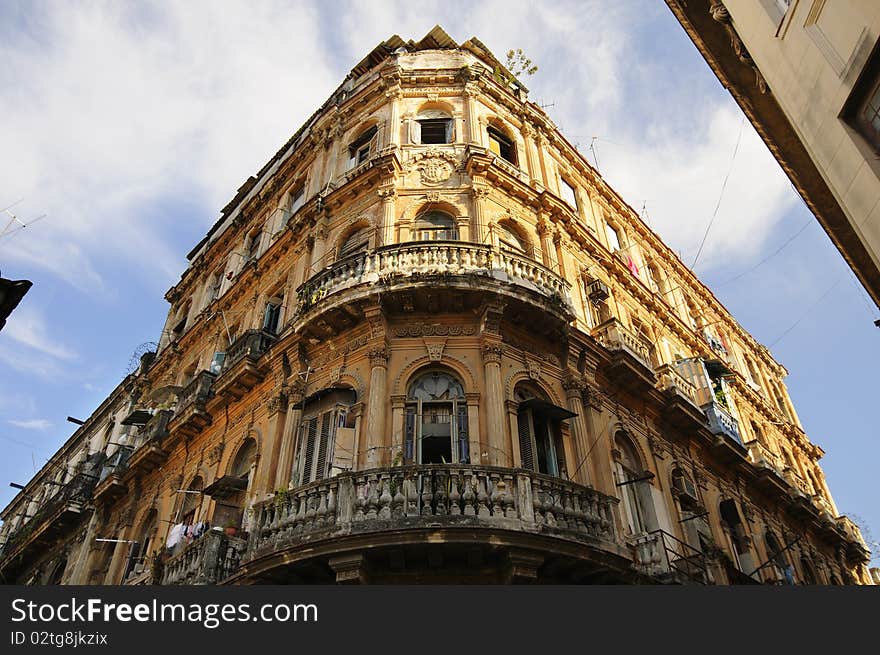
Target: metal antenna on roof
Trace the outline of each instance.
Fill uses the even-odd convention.
[[[46,213],[26,223],[21,220],[16,214],[11,211],[11,208],[20,203],[24,199],[21,199],[1,210],[10,217],[0,233],[0,239],[13,236],[23,229],[44,218],[47,216]],[[13,227],[17,222],[17,226]]]

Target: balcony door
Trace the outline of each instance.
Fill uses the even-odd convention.
[[[562,421],[575,416],[575,414],[548,401],[539,389],[521,384],[515,388],[514,397],[518,401],[517,414],[517,424],[521,464],[523,468],[558,477],[565,468],[564,453],[562,442]]]
[[[407,463],[433,464],[454,463],[465,463],[469,461],[469,451],[467,409],[464,391],[461,383],[450,374],[438,370],[420,376],[410,385],[406,407],[404,457]]]

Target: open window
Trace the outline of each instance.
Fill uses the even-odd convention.
[[[262,235],[261,231],[255,231],[249,235],[246,241],[245,250],[242,265],[243,266],[257,259],[259,255],[260,245]]]
[[[794,571],[789,561],[783,546],[772,532],[768,531],[765,535],[765,542],[769,563],[768,565],[773,573],[774,581],[779,584],[794,585]]]
[[[408,463],[435,464],[469,462],[469,442],[467,404],[463,387],[460,381],[451,374],[444,371],[430,371],[419,376],[409,385],[405,414],[404,460]]]
[[[607,236],[609,250],[613,252],[621,250],[621,243],[618,230],[609,223],[605,223],[606,231],[606,238]]]
[[[571,209],[575,211],[578,209],[578,205],[576,192],[574,186],[568,182],[565,178],[560,177],[560,191],[562,198]]]
[[[441,110],[422,110],[418,115],[413,126],[413,142],[424,144],[448,144],[453,142],[453,120],[449,114]]]
[[[490,125],[487,130],[490,151],[494,153],[512,164],[517,165],[516,155],[516,151],[514,143],[505,133],[498,128]]]
[[[560,476],[566,470],[562,437],[562,421],[577,415],[568,410],[551,403],[544,392],[536,386],[521,383],[514,389],[514,398],[518,402],[517,413],[517,429],[519,442],[521,463],[523,468],[554,476]]]
[[[304,204],[305,196],[305,184],[301,184],[293,189],[290,193],[290,198],[289,211],[291,215],[295,214]]]
[[[264,312],[263,324],[262,328],[264,332],[273,335],[277,335],[279,330],[283,303],[283,294],[279,293],[267,299],[266,306]]]
[[[622,501],[621,506],[625,528],[630,535],[639,535],[656,529],[657,522],[652,498],[650,481],[653,476],[648,473],[636,448],[625,433],[619,431],[615,438],[614,466],[617,488]]]
[[[736,568],[749,575],[756,568],[750,547],[750,542],[746,532],[745,525],[740,515],[736,502],[732,499],[722,500],[719,506],[722,528]]]
[[[292,479],[296,485],[300,485],[323,479],[350,469],[354,461],[355,417],[351,410],[356,401],[356,394],[352,389],[332,387],[319,392],[306,401],[300,426]]]
[[[455,220],[452,216],[444,212],[436,211],[429,211],[418,216],[415,221],[413,232],[413,240],[420,241],[458,240],[458,232]]]
[[[366,162],[374,152],[377,134],[377,127],[373,126],[362,133],[349,145],[349,163],[348,168],[352,169]]]
[[[213,521],[214,527],[221,527],[231,532],[246,528],[244,521],[245,512],[247,501],[247,493],[251,480],[257,453],[256,441],[249,437],[240,445],[225,475],[216,480],[204,490],[204,494],[211,497],[215,502]]]

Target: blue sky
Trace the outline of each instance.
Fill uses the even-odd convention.
[[[695,270],[739,321],[789,369],[788,386],[808,436],[826,450],[823,466],[839,509],[859,516],[880,536],[880,511],[873,479],[880,453],[875,417],[876,385],[872,363],[880,362],[880,332],[871,323],[879,314],[748,123],[661,0],[622,2],[446,2],[77,3],[4,2],[0,13],[0,208],[11,204],[25,222],[45,213],[47,218],[0,242],[0,269],[5,277],[32,279],[34,286],[0,335],[0,504],[14,496],[6,481],[23,482],[73,431],[65,416],[87,417],[125,374],[131,354],[141,343],[157,340],[168,308],[162,296],[185,268],[185,254],[202,237],[239,186],[279,148],[371,48],[392,34],[419,39],[438,22],[459,42],[476,35],[501,58],[509,48],[523,48],[540,69],[526,84],[558,125],[635,209],[642,209],[650,225],[691,265],[718,198],[726,172],[731,171],[721,205]],[[742,275],[802,229],[786,247],[752,272]]]

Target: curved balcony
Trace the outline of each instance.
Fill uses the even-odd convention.
[[[295,489],[255,505],[250,521],[248,549],[230,583],[300,578],[303,570],[335,569],[338,582],[344,574],[337,562],[361,559],[360,566],[370,569],[378,581],[386,580],[403,570],[406,575],[426,575],[433,557],[434,568],[455,567],[455,561],[468,561],[468,568],[480,570],[479,560],[494,576],[502,568],[521,570],[523,561],[531,562],[531,579],[554,580],[554,570],[562,579],[586,578],[601,573],[623,576],[632,570],[632,554],[615,533],[613,515],[617,500],[573,482],[525,470],[455,464],[382,468],[343,474]]]
[[[339,323],[351,319],[355,301],[380,291],[385,294],[419,288],[429,291],[444,289],[453,291],[459,301],[470,292],[493,292],[532,306],[536,306],[567,322],[573,315],[568,282],[541,264],[526,256],[481,245],[456,241],[433,241],[390,245],[344,259],[316,274],[297,290],[297,310],[293,328],[298,331],[324,313],[336,309],[340,310]]]

